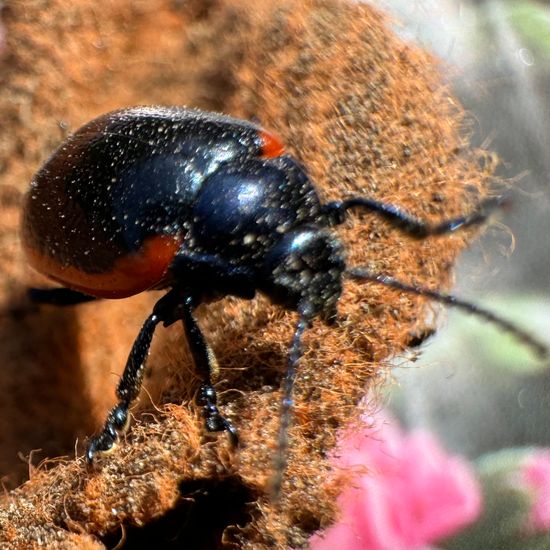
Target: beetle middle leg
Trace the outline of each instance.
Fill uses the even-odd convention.
[[[227,431],[233,446],[238,446],[238,432],[231,422],[222,416],[217,406],[217,396],[210,377],[217,369],[216,359],[201,330],[194,316],[193,312],[199,301],[194,294],[190,293],[184,298],[181,309],[181,316],[187,340],[195,365],[196,371],[202,381],[199,392],[198,401],[203,407],[203,413],[206,429],[211,432],[222,431]]]
[[[231,422],[221,415],[217,405],[217,396],[211,378],[217,369],[216,359],[203,334],[194,316],[194,311],[204,298],[211,295],[216,296],[230,295],[250,299],[254,297],[256,285],[254,271],[249,268],[230,264],[215,254],[194,253],[182,247],[171,264],[170,271],[175,280],[182,280],[191,285],[188,289],[180,290],[181,296],[177,310],[177,316],[183,323],[187,341],[194,363],[196,372],[202,381],[199,391],[198,402],[202,406],[206,429],[211,432],[227,431],[232,445],[238,446],[238,432]]]

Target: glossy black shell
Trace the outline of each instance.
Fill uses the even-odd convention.
[[[209,261],[219,259],[227,265],[246,267],[254,271],[254,286],[261,290],[272,264],[277,265],[282,255],[296,247],[295,237],[289,237],[274,256],[271,250],[291,229],[319,223],[322,207],[314,187],[301,166],[292,158],[282,154],[282,146],[276,137],[254,124],[225,116],[182,108],[139,107],[106,114],[85,125],[59,147],[36,175],[26,198],[23,217],[23,240],[31,266],[65,286],[96,296],[120,298],[148,289],[173,285],[173,274],[169,268],[176,255],[209,255]],[[271,282],[265,292],[280,295]]]
[[[23,238],[25,247],[65,267],[71,266],[88,273],[107,273],[120,257],[139,250],[147,236],[161,234],[174,235],[181,231],[182,222],[188,219],[190,208],[204,180],[223,163],[239,157],[256,157],[261,155],[262,141],[258,126],[229,117],[182,108],[138,107],[105,114],[83,126],[57,149],[33,179],[24,207]]]

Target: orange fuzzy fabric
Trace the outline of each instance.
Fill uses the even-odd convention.
[[[383,381],[387,358],[400,352],[424,326],[426,303],[382,287],[348,282],[340,302],[338,325],[329,328],[317,320],[307,334],[297,380],[288,466],[278,508],[270,502],[267,491],[279,422],[280,384],[296,317],[261,298],[248,302],[228,298],[199,310],[199,320],[221,366],[217,382],[221,409],[238,427],[243,447],[232,454],[224,434],[205,436],[194,398],[198,383],[179,327],[158,330],[148,365],[152,370],[125,441],[111,454],[101,458],[96,471],[88,472],[81,457],[84,437],[99,429],[115,398],[114,391],[132,341],[158,293],[61,309],[47,307],[31,312],[23,299],[25,286],[45,283],[27,270],[17,244],[19,196],[40,164],[69,131],[104,111],[135,104],[185,104],[258,120],[283,138],[288,150],[305,165],[325,200],[359,193],[403,206],[417,216],[435,220],[471,209],[493,169],[490,157],[469,151],[463,136],[464,114],[439,77],[437,65],[429,55],[395,38],[382,14],[363,4],[334,0],[282,0],[275,3],[250,0],[142,1],[34,0],[10,3],[1,14],[7,29],[7,50],[0,60],[0,243],[2,314],[0,321],[0,388],[0,474],[8,491],[0,498],[0,546],[12,548],[91,548],[148,546],[162,548],[296,548],[306,545],[310,534],[334,520],[335,497],[344,481],[331,478],[328,457],[340,427],[359,418],[359,400]],[[448,287],[453,262],[472,232],[413,243],[370,215],[352,219],[339,232],[347,247],[349,263],[436,288]]]

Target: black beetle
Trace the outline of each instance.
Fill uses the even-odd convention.
[[[323,204],[301,164],[285,153],[280,139],[255,124],[221,115],[177,107],[136,107],[108,113],[83,126],[60,146],[35,176],[25,200],[22,229],[23,243],[32,267],[63,285],[60,289],[31,289],[32,300],[44,303],[71,304],[96,298],[122,298],[150,289],[170,289],[156,304],[136,338],[117,389],[118,404],[111,410],[101,433],[90,441],[86,458],[91,464],[96,454],[111,450],[128,424],[129,408],[141,390],[145,362],[156,325],[182,321],[200,380],[199,397],[208,431],[227,431],[234,445],[238,442],[236,427],[220,413],[211,379],[214,359],[192,312],[201,303],[229,295],[252,299],[258,290],[280,305],[300,314],[293,340],[284,382],[275,491],[279,489],[285,460],[292,393],[303,333],[316,316],[330,323],[335,317],[344,275],[374,281],[466,309],[499,323],[544,354],[547,349],[514,326],[475,306],[444,294],[412,286],[360,269],[347,267],[342,245],[332,229],[343,222],[349,209],[373,212],[414,239],[443,234],[483,222],[501,199],[488,199],[469,215],[430,225],[393,206],[361,196]]]

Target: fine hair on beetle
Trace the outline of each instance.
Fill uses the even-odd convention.
[[[282,384],[280,422],[271,491],[275,499],[279,495],[286,466],[293,389],[302,352],[302,337],[316,317],[327,323],[337,322],[337,308],[345,278],[383,285],[404,292],[419,295],[481,317],[507,330],[541,356],[548,356],[547,347],[525,331],[485,309],[445,293],[405,283],[365,268],[347,265],[344,249],[334,229],[345,221],[349,211],[373,214],[412,239],[435,237],[484,223],[505,201],[500,197],[484,200],[469,214],[431,224],[419,219],[396,206],[359,195],[323,203],[305,169],[286,152],[280,139],[259,125],[223,115],[179,107],[135,107],[107,113],[86,124],[61,144],[37,173],[25,198],[22,227],[23,244],[32,267],[63,286],[55,289],[30,289],[29,296],[36,303],[72,305],[100,298],[124,298],[151,289],[167,289],[145,321],[134,342],[116,392],[118,402],[110,412],[100,433],[91,439],[85,457],[91,465],[98,455],[111,451],[129,425],[129,409],[139,396],[152,337],[157,326],[182,322],[200,385],[198,396],[207,432],[226,431],[234,448],[239,443],[237,427],[220,412],[212,379],[216,361],[193,313],[199,305],[230,295],[251,300],[260,291],[276,304],[298,314]]]

